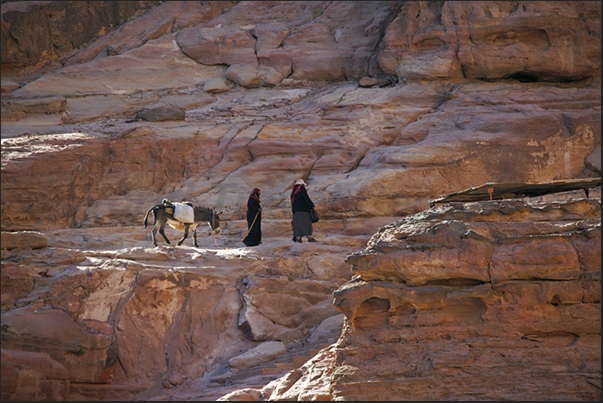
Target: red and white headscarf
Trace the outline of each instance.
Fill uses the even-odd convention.
[[[260,189],[258,188],[254,188],[251,193],[249,197],[251,199],[253,199],[256,200],[259,204],[260,200]]]
[[[290,198],[291,198],[291,202],[294,202],[296,196],[299,192],[302,186],[306,186],[306,184],[304,180],[300,178],[296,181],[291,193]]]

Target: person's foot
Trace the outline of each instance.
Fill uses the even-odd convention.
[[[316,239],[312,237],[308,237],[308,242],[317,242],[317,241]]]
[[[301,237],[295,237],[294,236],[293,241],[296,242],[302,243],[302,241]]]

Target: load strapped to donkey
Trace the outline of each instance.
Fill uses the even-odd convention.
[[[184,232],[184,236],[179,241],[176,245],[181,245],[188,236],[189,230],[193,231],[194,246],[198,247],[196,230],[198,225],[203,222],[207,222],[212,230],[212,235],[220,231],[220,212],[217,212],[215,208],[199,207],[193,207],[192,203],[188,202],[179,202],[173,203],[166,199],[161,203],[150,208],[146,213],[144,219],[144,227],[147,228],[147,222],[149,214],[153,212],[155,221],[152,231],[152,239],[154,246],[158,246],[156,238],[157,231],[161,234],[167,244],[171,244],[164,232],[166,224],[175,229]]]

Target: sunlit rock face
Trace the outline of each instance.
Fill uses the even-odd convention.
[[[601,177],[600,2],[292,2],[116,2],[107,7],[81,2],[2,2],[1,226],[2,232],[2,400],[404,400],[526,400],[600,400],[600,188],[551,199],[429,207],[429,200],[488,182],[518,182]],[[193,248],[191,237],[174,247],[183,233],[167,229],[171,245],[152,246],[150,230],[142,225],[146,211],[165,198],[222,210],[222,233],[212,238],[206,225],[199,229],[200,248]],[[291,242],[291,187],[302,177],[322,219],[314,227],[317,244]],[[263,244],[252,248],[244,247],[246,201],[254,186],[262,190]],[[304,348],[317,353],[310,361],[296,352]],[[290,373],[287,358],[298,366]]]
[[[515,78],[524,81],[554,81],[573,80],[600,74],[600,51],[595,48],[600,40],[600,14],[600,5],[590,2],[573,3],[565,2],[404,2],[396,19],[388,26],[379,59],[382,69],[402,80],[423,80],[464,78],[485,79]],[[574,31],[568,37],[568,30]]]
[[[357,277],[335,292],[335,304],[346,316],[346,326],[337,347],[337,359],[332,380],[333,397],[345,400],[351,396],[363,399],[392,400],[406,399],[451,400],[524,400],[555,399],[596,400],[600,398],[600,388],[591,381],[597,377],[601,365],[600,348],[601,250],[600,199],[578,199],[559,203],[481,202],[433,208],[422,213],[406,217],[380,229],[369,242],[365,250],[351,255],[347,259]]]
[[[216,206],[231,215],[242,218],[247,194],[254,187],[263,188],[267,217],[288,217],[288,193],[297,178],[304,177],[327,218],[410,214],[426,209],[430,199],[489,181],[513,182],[601,176],[587,159],[600,145],[600,9],[592,2],[473,3],[469,2],[420,3],[360,2],[210,2],[198,7],[186,2],[166,2],[102,37],[46,74],[3,77],[2,222],[6,230],[108,225],[110,221],[132,226],[138,218],[130,209],[167,197]],[[368,87],[357,84],[370,76],[376,84]],[[100,50],[109,46],[119,51],[115,55]],[[222,82],[217,93],[209,83]]]
[[[374,400],[378,401],[425,400],[599,400],[601,392],[597,381],[601,363],[600,349],[601,253],[600,198],[577,197],[553,202],[541,200],[490,201],[440,206],[398,220],[379,229],[364,249],[347,256],[355,277],[334,292],[334,306],[345,315],[343,331],[338,341],[320,352],[301,367],[259,389],[249,388],[227,394],[220,400]]]
[[[258,357],[244,353],[266,343],[280,346],[267,360],[271,360],[299,346],[315,343],[317,351],[327,341],[334,342],[341,330],[342,321],[328,326],[340,314],[333,305],[332,293],[352,276],[345,259],[349,251],[362,247],[379,226],[391,222],[391,218],[374,219],[369,224],[360,220],[321,222],[313,227],[320,242],[299,244],[291,241],[289,220],[266,220],[263,224],[263,244],[252,248],[239,245],[247,225],[241,221],[223,223],[220,235],[212,238],[205,229],[199,233],[199,248],[193,247],[190,237],[182,246],[172,246],[160,241],[158,247],[152,247],[149,228],[134,226],[47,230],[43,232],[21,231],[2,232],[2,399],[97,400],[113,398],[129,399],[141,393],[151,396],[162,395],[165,388],[190,387],[197,395],[205,392],[200,386],[219,376],[224,379],[230,373],[258,365]],[[183,234],[174,230],[165,230],[172,242]],[[337,333],[324,340],[324,327],[336,329]]]

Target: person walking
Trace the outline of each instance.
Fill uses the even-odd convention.
[[[306,188],[306,182],[302,179],[298,179],[293,188],[291,194],[291,198],[293,217],[292,221],[293,241],[296,242],[302,243],[302,237],[306,236],[309,242],[316,242],[316,239],[312,237],[313,231],[311,217],[311,211],[315,206],[308,194]]]
[[[251,193],[248,199],[246,216],[248,227],[248,232],[242,242],[247,246],[256,246],[262,243],[261,237],[262,237],[261,227],[262,209],[260,203],[260,196],[261,192],[259,188],[254,188]]]

